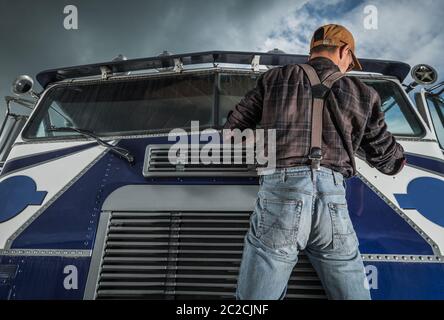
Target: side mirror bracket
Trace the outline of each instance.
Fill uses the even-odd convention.
[[[436,70],[432,67],[426,64],[419,64],[414,66],[411,70],[411,77],[412,77],[414,81],[409,84],[406,89],[407,94],[408,93],[413,90],[416,86],[421,85],[430,85],[436,82],[438,78],[438,74]]]
[[[21,75],[15,79],[12,85],[12,92],[17,95],[21,95],[30,94],[33,98],[38,99],[39,99],[40,95],[41,94],[39,94],[33,90],[34,82],[32,78],[30,76],[26,75]]]

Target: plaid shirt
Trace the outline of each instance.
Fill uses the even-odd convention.
[[[334,83],[324,106],[322,142],[323,159],[320,164],[340,172],[347,178],[356,174],[354,155],[356,153],[381,172],[390,175],[395,174],[401,170],[405,162],[404,151],[402,147],[388,130],[381,107],[381,100],[376,90],[365,84],[356,77],[343,77]],[[228,115],[224,129],[253,129],[257,127],[276,130],[276,164],[277,168],[311,164],[308,158],[310,147],[312,109],[310,108],[312,99],[309,79],[297,64],[289,64],[284,66],[276,67],[261,74],[257,81],[256,87],[249,91]],[[314,67],[321,80],[339,69],[329,58],[318,57],[306,62]],[[265,139],[265,150],[267,150],[267,139]]]

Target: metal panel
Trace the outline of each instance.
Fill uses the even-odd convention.
[[[252,211],[253,209],[259,186],[257,185],[237,185],[234,187],[231,185],[213,185],[209,186],[201,185],[187,185],[185,189],[182,185],[129,185],[120,188],[109,195],[102,206],[102,211],[121,211],[144,212],[147,214],[155,214],[152,212],[173,211],[189,211],[193,210],[210,211],[221,211],[233,213],[239,211]]]
[[[105,247],[100,243],[96,246],[92,265],[92,269],[98,268],[97,261],[101,260],[98,282],[94,276],[88,279],[88,298],[92,297],[93,288],[96,282],[96,299],[233,299],[235,291],[244,242],[244,237],[248,229],[251,211],[181,211],[112,212],[106,235]],[[326,299],[325,294],[319,279],[306,256],[301,254],[300,259],[293,272],[288,284],[287,299]],[[108,218],[104,215],[100,221]]]

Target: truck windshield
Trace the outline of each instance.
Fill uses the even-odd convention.
[[[191,121],[199,121],[200,128],[209,127],[220,127],[224,124],[228,113],[256,83],[258,75],[246,72],[224,71],[220,72],[208,71],[199,73],[185,73],[152,77],[89,82],[58,85],[48,91],[41,104],[24,131],[23,137],[28,139],[39,138],[57,138],[78,135],[75,131],[56,132],[49,129],[53,126],[58,127],[73,127],[90,131],[99,136],[113,136],[167,132],[174,128],[190,129]],[[382,109],[385,113],[388,127],[393,134],[407,136],[419,136],[423,129],[397,84],[389,80],[377,79],[363,79],[363,81],[375,88],[381,96]]]
[[[72,84],[56,86],[47,93],[38,112],[33,118],[24,133],[24,138],[45,138],[75,135],[80,135],[74,131],[70,132],[53,132],[50,127],[64,127],[68,126],[90,131],[97,135],[106,136],[168,131],[174,128],[189,128],[192,120],[199,121],[200,127],[211,126],[213,122],[213,95],[215,74],[185,74],[138,79],[112,80],[105,82],[94,82],[87,84]]]

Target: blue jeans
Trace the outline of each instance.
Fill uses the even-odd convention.
[[[260,176],[260,186],[254,210],[250,218],[250,227],[244,238],[243,252],[235,295],[235,299],[268,300],[283,299],[286,295],[289,278],[298,259],[298,253],[303,249],[317,273],[329,299],[370,299],[369,287],[364,284],[366,280],[364,268],[358,246],[358,240],[349,216],[345,195],[346,191],[346,184],[341,174],[325,167],[312,171],[309,165],[288,168],[276,169],[274,173]]]

